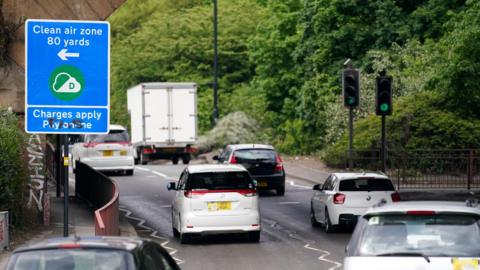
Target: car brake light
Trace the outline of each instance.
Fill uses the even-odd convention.
[[[425,210],[413,210],[411,211],[407,211],[406,214],[409,215],[435,215],[436,213],[435,211]]]
[[[81,248],[81,245],[74,243],[66,243],[58,245],[59,248],[66,248],[64,249],[73,248]]]
[[[235,155],[232,154],[230,161],[231,164],[236,164],[237,162]]]
[[[184,192],[184,196],[187,198],[197,199],[199,198],[208,192],[209,191],[196,191],[188,190]]]
[[[336,193],[333,197],[333,203],[336,204],[343,204],[345,200],[346,196],[344,194],[340,193]]]
[[[241,189],[239,190],[190,190],[184,191],[184,196],[188,198],[190,198],[197,199],[206,194],[211,193],[238,193],[246,197],[253,197],[257,195],[257,191],[253,189]]]
[[[399,202],[401,200],[400,197],[399,193],[395,192],[396,193],[392,193],[391,196],[392,202]]]
[[[253,189],[246,189],[244,190],[239,190],[235,191],[246,197],[253,197],[257,195],[257,191]]]
[[[283,171],[283,161],[278,153],[277,155],[276,153],[276,164],[274,170],[275,172],[279,172]]]

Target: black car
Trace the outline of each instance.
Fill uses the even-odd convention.
[[[121,270],[175,270],[180,269],[175,261],[163,247],[155,242],[149,240],[137,238],[115,237],[77,237],[75,238],[54,238],[46,240],[24,247],[16,249],[13,253],[7,265],[6,270],[23,269],[48,270],[75,270],[79,269],[104,270],[110,269]]]
[[[260,190],[276,190],[277,195],[284,195],[285,191],[285,173],[281,157],[275,150],[273,146],[261,144],[237,144],[233,145],[227,145],[219,156],[215,156],[212,158],[220,163],[240,164],[243,165],[257,182],[257,188]]]

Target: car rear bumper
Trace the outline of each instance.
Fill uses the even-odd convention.
[[[355,225],[359,216],[363,215],[368,208],[369,207],[345,207],[339,206],[335,207],[331,210],[329,205],[329,211],[331,223],[334,225],[340,225],[351,226]]]
[[[267,190],[271,189],[284,188],[285,186],[285,175],[281,174],[279,175],[252,175],[252,178],[256,180],[257,182],[257,189],[262,190]]]
[[[261,231],[260,216],[257,212],[253,212],[247,215],[229,216],[220,216],[216,215],[208,216],[200,216],[192,214],[186,214],[184,217],[181,230],[185,233],[211,234],[232,233],[239,233],[253,231]]]
[[[134,160],[132,156],[128,156],[124,157],[114,157],[106,159],[107,158],[96,159],[98,158],[82,158],[81,161],[82,162],[97,170],[102,171],[126,170],[130,170],[134,169]]]

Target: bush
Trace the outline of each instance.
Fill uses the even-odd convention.
[[[215,127],[204,136],[200,137],[197,145],[200,153],[208,152],[216,148],[221,148],[227,144],[250,143],[256,143],[257,134],[259,127],[256,121],[248,118],[246,114],[242,112],[233,112],[220,119]]]
[[[387,148],[391,150],[446,149],[480,148],[480,120],[474,118],[467,119],[448,110],[446,106],[449,100],[443,95],[432,92],[423,92],[417,94],[404,97],[395,102],[393,115],[387,117]],[[371,149],[380,149],[381,141],[381,118],[374,115],[370,116],[355,123],[354,130],[354,151],[359,152]],[[348,148],[348,133],[343,135],[339,141],[327,147],[322,156],[328,164],[338,166],[343,164]]]
[[[27,176],[24,163],[23,156],[24,151],[23,147],[25,143],[25,137],[18,127],[18,120],[15,115],[5,110],[0,110],[0,195],[0,210],[7,210],[11,212],[13,216],[12,221],[16,223],[20,222],[21,217],[20,213],[24,202],[24,193],[27,183]]]

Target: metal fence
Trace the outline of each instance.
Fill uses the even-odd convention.
[[[386,173],[396,184],[398,189],[480,189],[480,174],[478,174],[480,167],[480,150],[476,149],[461,149],[459,150],[413,150],[387,151],[387,157],[386,162],[387,166]],[[353,160],[354,169],[359,170],[359,169],[372,171],[381,170],[382,164],[380,150],[369,150],[365,151],[354,151]],[[345,156],[345,168],[348,168],[348,155]]]

